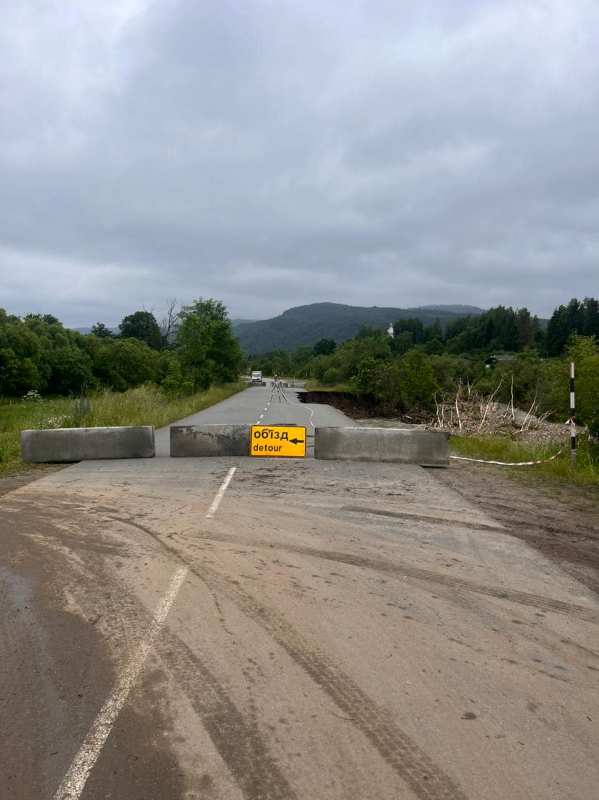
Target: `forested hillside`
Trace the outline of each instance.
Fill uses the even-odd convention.
[[[329,338],[342,342],[355,336],[362,327],[385,328],[394,320],[416,318],[426,325],[438,320],[442,326],[465,315],[476,315],[482,313],[482,309],[470,306],[437,306],[401,309],[390,307],[360,307],[326,302],[295,307],[289,309],[279,316],[271,319],[255,321],[237,321],[234,330],[245,354],[262,354],[274,349],[293,350],[301,346],[314,344],[322,338]]]

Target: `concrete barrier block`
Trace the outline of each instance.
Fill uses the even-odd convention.
[[[250,425],[237,425],[215,424],[213,425],[191,426],[171,426],[170,431],[170,457],[207,457],[230,456],[249,456],[250,448]]]
[[[22,459],[27,462],[40,463],[65,463],[86,460],[143,458],[150,458],[155,456],[154,428],[150,426],[127,426],[123,427],[70,428],[35,430],[25,430],[21,432],[21,441]]]
[[[414,463],[422,466],[445,467],[449,465],[448,434],[444,432],[420,429],[381,428],[369,427],[317,427],[315,431],[315,458],[360,461],[376,461],[406,463]]]

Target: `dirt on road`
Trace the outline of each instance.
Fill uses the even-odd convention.
[[[509,534],[525,542],[553,561],[574,578],[599,595],[599,489],[563,485],[544,479],[535,479],[534,473],[525,476],[517,475],[493,465],[460,464],[451,464],[450,470],[439,471],[436,476],[439,481],[482,509],[490,516],[503,524]]]
[[[411,465],[241,459],[214,518],[205,516],[233,464],[231,459],[154,459],[141,462],[84,463],[8,493],[0,501],[3,629],[8,655],[0,665],[0,796],[28,800],[53,797],[108,695],[125,677],[175,576],[182,569],[185,577],[154,647],[102,746],[78,800],[304,800],[566,800],[595,800],[598,782],[599,651],[594,645],[599,627],[599,602],[586,585],[506,530],[478,499],[475,504],[446,484],[460,469],[426,471]]]

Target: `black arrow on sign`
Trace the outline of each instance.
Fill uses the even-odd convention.
[[[300,439],[295,438],[289,440],[290,443],[295,444],[304,443],[304,440],[300,440]]]

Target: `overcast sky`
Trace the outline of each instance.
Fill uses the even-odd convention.
[[[572,296],[599,295],[599,4],[594,0],[359,0],[187,0],[0,0],[0,305],[13,313],[48,312],[75,326],[102,320],[112,325],[141,306],[160,313],[168,297],[186,301],[203,295],[222,299],[235,317],[265,318],[296,304],[327,300],[362,305],[406,306],[445,303],[526,305],[543,316]]]

